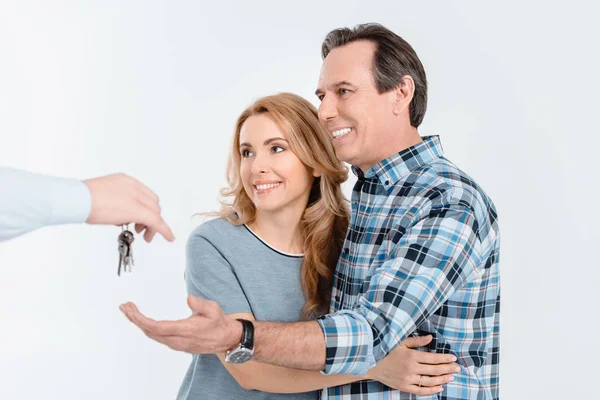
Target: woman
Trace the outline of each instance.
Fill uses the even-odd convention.
[[[275,321],[296,321],[300,319],[313,319],[328,312],[334,271],[349,221],[349,211],[340,186],[347,178],[347,170],[336,157],[329,137],[319,124],[316,109],[307,101],[293,94],[283,93],[259,99],[241,114],[236,125],[228,168],[228,188],[222,190],[223,206],[217,218],[201,225],[190,236],[187,247],[186,285],[189,294],[217,301],[225,312],[234,318]],[[224,362],[224,355],[194,355],[177,399],[317,399],[319,389],[364,379],[377,379],[378,368],[397,368],[406,374],[406,352],[420,352],[399,347],[365,377],[337,375],[326,376],[316,372],[291,369],[251,361],[242,365]],[[439,382],[445,383],[451,378],[445,374]]]

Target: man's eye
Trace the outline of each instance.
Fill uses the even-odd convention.
[[[322,102],[324,98],[324,95],[319,95],[317,96],[319,100],[320,101]]]
[[[350,90],[349,89],[340,88],[338,92],[341,96],[342,95],[350,93]]]

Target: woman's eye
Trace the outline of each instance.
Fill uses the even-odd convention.
[[[283,147],[279,146],[273,146],[272,148],[272,152],[275,153],[279,153],[285,150]]]
[[[243,158],[246,158],[251,156],[252,154],[252,152],[248,150],[242,150],[241,154]]]

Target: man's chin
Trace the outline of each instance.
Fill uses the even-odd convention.
[[[345,155],[337,153],[337,158],[341,161],[351,165],[357,165],[355,164],[356,160],[356,157],[353,157],[349,155]]]
[[[345,145],[342,145],[338,146],[334,146],[337,158],[341,161],[352,164],[351,163],[355,160],[357,154],[355,150],[351,146]]]

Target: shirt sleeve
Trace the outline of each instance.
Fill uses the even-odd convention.
[[[391,252],[390,258],[374,271],[369,280],[367,288],[353,309],[338,312],[324,316],[319,321],[325,336],[327,353],[324,374],[343,374],[362,375],[382,359],[446,302],[449,297],[466,282],[480,262],[480,242],[477,236],[478,228],[473,212],[462,205],[443,205],[431,210],[406,229]]]
[[[10,168],[0,167],[0,242],[7,240],[47,225],[53,225],[73,223],[82,223],[86,221],[91,210],[91,195],[86,185],[77,179],[48,176]]]
[[[242,313],[253,313],[233,267],[223,255],[216,245],[220,240],[210,236],[216,236],[214,232],[208,231],[202,225],[199,230],[194,231],[189,237],[186,250],[187,256],[187,261],[185,273],[185,278],[188,294],[218,302],[225,314]]]

